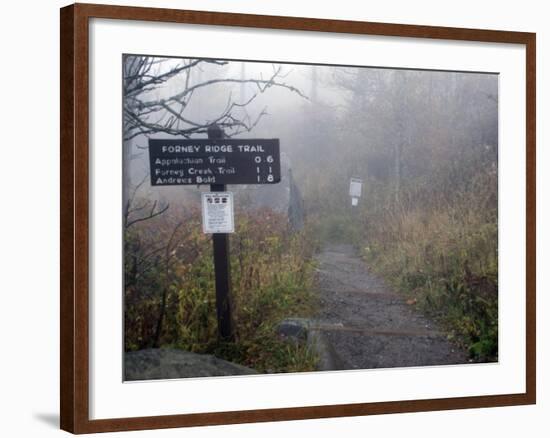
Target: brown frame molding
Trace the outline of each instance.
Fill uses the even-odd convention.
[[[61,246],[60,265],[60,328],[61,428],[72,433],[83,433],[289,420],[425,411],[534,404],[536,400],[536,177],[536,37],[533,33],[409,25],[273,16],[82,4],[75,4],[60,9],[60,101],[61,107],[60,130],[60,242]],[[342,33],[521,44],[526,46],[526,142],[527,176],[526,201],[527,206],[526,245],[526,393],[517,394],[350,404],[145,417],[119,418],[96,420],[89,420],[88,307],[88,137],[89,133],[88,82],[88,23],[90,18],[151,21]]]

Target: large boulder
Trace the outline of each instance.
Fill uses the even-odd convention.
[[[255,370],[230,362],[217,358],[211,355],[198,354],[182,350],[163,349],[147,349],[125,353],[124,363],[125,373],[124,379],[128,381],[162,379],[171,379],[191,377],[199,377],[222,376],[257,374]]]

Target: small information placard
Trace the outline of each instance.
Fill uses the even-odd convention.
[[[362,188],[363,180],[359,178],[355,178],[351,177],[350,182],[349,195],[353,198],[357,198],[361,197]]]
[[[234,227],[233,196],[231,192],[206,192],[202,194],[202,214],[203,232],[207,234],[218,233],[234,233]]]

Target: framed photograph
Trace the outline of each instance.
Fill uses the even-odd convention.
[[[535,231],[535,33],[80,4],[61,8],[61,429],[83,433],[532,404],[536,401]]]

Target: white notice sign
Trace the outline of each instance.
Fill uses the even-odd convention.
[[[362,179],[358,178],[351,178],[350,181],[349,195],[353,198],[357,198],[361,197],[362,186],[363,182]]]
[[[202,214],[203,232],[208,234],[215,233],[233,233],[234,231],[233,193],[229,192],[210,192],[206,193],[202,193]]]

